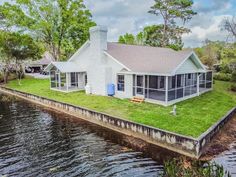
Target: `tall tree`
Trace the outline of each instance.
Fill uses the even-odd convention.
[[[120,36],[118,42],[122,44],[128,44],[132,45],[136,44],[135,37],[133,34],[126,33],[124,36]]]
[[[169,45],[168,40],[168,33],[173,33],[177,32],[180,27],[176,27],[176,20],[180,19],[181,20],[183,21],[183,24],[191,19],[197,13],[192,10],[193,1],[191,0],[155,0],[155,4],[150,8],[152,9],[148,12],[150,13],[159,16],[161,16],[163,21],[163,28],[161,29],[163,34],[161,37],[160,41],[160,45],[161,47],[165,47]],[[188,31],[187,28],[186,31]]]
[[[143,32],[146,39],[145,40],[145,44],[151,46],[160,47],[167,47],[171,48],[175,50],[181,50],[183,46],[182,38],[182,34],[189,32],[189,30],[185,28],[176,26],[171,27],[170,30],[168,27],[167,30],[167,34],[168,38],[166,40],[166,44],[163,46],[163,41],[162,41],[164,34],[164,25],[154,25],[152,26],[148,26],[144,28]]]
[[[158,47],[162,47],[163,31],[163,25],[151,25],[153,26],[148,26],[144,28],[144,30],[140,32],[135,36],[131,34],[128,34],[128,33],[123,36],[120,36],[119,39],[119,43],[135,45],[144,45]],[[170,29],[167,30],[167,33],[168,37],[166,46],[163,47],[168,47],[173,49],[176,50],[181,50],[183,46],[182,38],[182,34],[189,32],[189,30],[182,27],[175,26]]]
[[[11,30],[23,30],[33,36],[43,41],[47,48],[56,60],[61,60],[67,58],[87,40],[89,36],[89,27],[96,25],[91,19],[91,13],[86,8],[82,0],[14,0],[14,3],[4,3],[0,8],[0,13],[4,18],[0,23],[5,26],[12,27]]]
[[[236,42],[236,17],[231,17],[233,18],[227,18],[224,20],[223,21],[223,29],[227,31],[228,32],[230,36],[228,37],[233,38],[233,41]]]
[[[28,35],[24,34],[20,34],[16,32],[13,33],[9,32],[1,31],[0,36],[0,49],[1,53],[0,60],[3,64],[4,81],[7,82],[8,74],[9,76],[10,69],[16,72],[17,77],[20,85],[20,83],[21,79],[24,73],[24,70],[23,61],[30,59],[32,60],[34,59],[38,59],[41,55],[42,50],[41,49],[34,40],[35,39],[32,38]]]

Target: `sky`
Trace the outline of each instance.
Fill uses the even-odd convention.
[[[160,17],[153,15],[147,12],[154,3],[154,0],[84,0],[84,2],[87,7],[91,12],[93,16],[93,20],[99,25],[107,26],[108,30],[108,40],[114,42],[118,40],[119,36],[128,33],[136,34],[142,30],[145,26],[149,25],[158,24],[162,22]],[[193,10],[199,13],[190,20],[185,26],[191,30],[191,33],[183,35],[183,41],[186,47],[197,47],[202,45],[204,40],[207,39],[215,41],[218,40],[225,41],[227,37],[227,33],[221,30],[221,25],[222,20],[228,17],[236,16],[236,0],[194,0]],[[2,3],[11,0],[0,0],[0,4]]]
[[[91,12],[93,16],[93,20],[99,25],[103,25],[108,27],[108,41],[117,41],[119,37],[127,32],[129,33],[136,34],[141,31],[144,27],[148,25],[157,24],[161,23],[161,18],[151,14],[147,13],[150,8],[154,3],[154,0],[89,0],[85,0],[85,4]],[[194,0],[193,8],[198,14],[192,18],[193,19],[184,26],[191,29],[191,33],[183,35],[183,40],[186,47],[197,47],[202,45],[204,40],[207,39],[215,41],[218,40],[225,41],[227,37],[227,33],[221,30],[221,23],[223,19],[229,17],[236,16],[236,0]]]

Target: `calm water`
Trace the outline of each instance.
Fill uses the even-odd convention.
[[[163,171],[161,156],[167,156],[161,151],[148,150],[156,154],[158,160],[154,161],[143,154],[117,144],[122,144],[122,139],[117,135],[105,129],[78,119],[74,119],[66,115],[55,113],[41,108],[24,101],[4,102],[0,100],[0,175],[13,176],[100,176],[159,176]],[[230,151],[224,153],[214,160],[222,165],[231,172],[233,176],[236,176],[236,143]]]
[[[231,146],[230,150],[227,151],[223,153],[214,159],[215,162],[224,166],[225,170],[229,171],[231,173],[232,177],[236,177],[236,142],[234,142]]]
[[[16,101],[12,103],[0,102],[0,175],[13,176],[158,176],[162,171],[162,166],[149,158],[143,156],[142,153],[131,150],[116,144],[107,139],[102,135],[109,133],[95,125],[73,119],[69,119],[64,115],[59,115],[42,109],[22,101]]]

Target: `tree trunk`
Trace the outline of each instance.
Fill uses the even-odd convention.
[[[19,66],[18,64],[16,68],[16,72],[18,83],[18,85],[21,85],[22,76],[24,75],[24,69],[22,65],[20,63]]]
[[[163,46],[161,47],[166,47],[167,43],[166,39],[167,37],[167,21],[165,18],[164,22],[163,35]]]
[[[8,83],[8,79],[9,73],[7,69],[3,72],[4,74],[4,84],[7,84]]]

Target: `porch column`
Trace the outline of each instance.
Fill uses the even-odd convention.
[[[165,93],[165,102],[167,106],[168,102],[168,76],[165,76],[165,84],[166,82],[165,86],[166,84]]]
[[[211,74],[211,89],[213,89],[213,81],[214,83],[213,78],[213,72],[211,71],[210,70]]]
[[[69,76],[67,72],[66,75],[66,87],[68,93],[69,87]]]
[[[49,76],[50,84],[50,88],[52,88],[52,84],[51,75],[51,71],[49,71]]]
[[[61,91],[61,73],[59,72],[58,82],[59,84],[59,88]]]
[[[185,93],[186,81],[186,74],[184,74],[184,78],[183,87],[183,97],[185,97]]]
[[[200,80],[199,82],[201,74],[197,74],[197,94],[199,97],[200,93]]]

